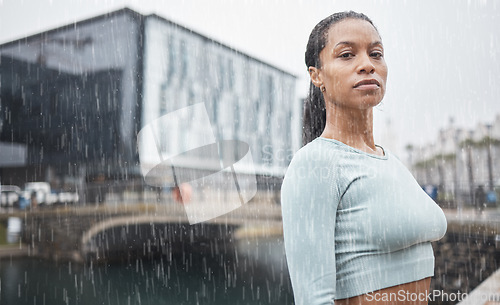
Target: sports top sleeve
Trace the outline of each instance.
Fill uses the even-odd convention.
[[[298,152],[294,157],[287,171],[282,185],[281,194],[285,246],[289,271],[293,288],[296,305],[307,305],[334,304],[336,289],[335,234],[336,212],[340,197],[338,187],[335,182],[335,167],[332,160],[327,159],[318,152],[312,153],[306,149]]]

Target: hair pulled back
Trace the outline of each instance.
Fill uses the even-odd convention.
[[[332,14],[318,23],[314,28],[310,34],[305,54],[305,61],[307,68],[312,67],[321,68],[321,64],[319,55],[326,45],[328,41],[328,31],[332,25],[349,18],[360,19],[368,22],[378,31],[371,20],[364,14],[351,11],[345,11]],[[326,124],[326,111],[324,98],[320,89],[311,82],[308,95],[304,103],[303,114],[303,128],[302,136],[303,146],[322,134]]]

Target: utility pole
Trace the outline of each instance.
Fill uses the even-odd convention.
[[[474,205],[474,182],[473,175],[472,154],[472,147],[474,143],[473,137],[473,133],[471,130],[469,133],[469,139],[467,139],[465,144],[467,147],[467,165],[468,169],[469,187],[470,203]]]
[[[493,191],[494,187],[493,176],[492,166],[491,149],[491,144],[492,140],[491,135],[491,130],[492,126],[491,124],[487,124],[486,126],[488,131],[487,142],[487,161],[488,165],[489,185],[489,190],[492,191]]]

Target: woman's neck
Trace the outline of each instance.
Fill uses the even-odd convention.
[[[353,109],[334,106],[327,107],[326,120],[326,125],[321,137],[334,139],[347,145],[368,153],[380,155],[383,155],[383,151],[375,146],[373,134],[373,109],[371,108],[364,110]]]

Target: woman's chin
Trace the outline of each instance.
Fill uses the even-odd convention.
[[[377,106],[381,103],[382,99],[382,97],[378,96],[367,96],[361,100],[359,104],[359,109],[368,109],[373,108]]]

